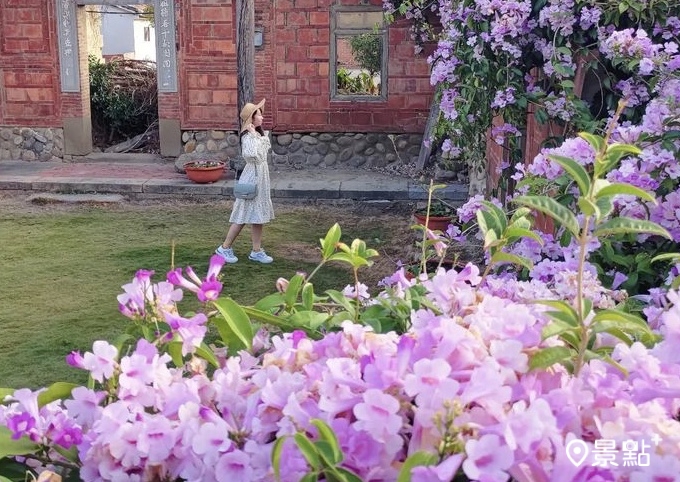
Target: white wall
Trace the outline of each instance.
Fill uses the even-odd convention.
[[[134,43],[134,27],[133,25],[134,15],[110,13],[117,11],[116,7],[110,6],[102,6],[102,28],[103,44],[102,55],[133,54],[135,50]]]
[[[152,23],[144,19],[136,19],[134,22],[134,41],[135,45],[134,54],[134,58],[138,60],[143,60],[156,61],[155,29]],[[149,41],[145,40],[145,29],[149,28]]]

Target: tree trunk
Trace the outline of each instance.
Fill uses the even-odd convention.
[[[237,66],[238,70],[237,81],[237,102],[238,106],[237,115],[246,103],[255,101],[254,96],[254,57],[255,53],[254,44],[254,0],[237,0]],[[240,119],[237,124],[240,126]]]
[[[425,129],[416,167],[419,170],[423,170],[426,166],[430,157],[432,149],[430,138],[433,137],[433,132],[439,117],[439,102],[436,95],[433,96],[430,110]]]

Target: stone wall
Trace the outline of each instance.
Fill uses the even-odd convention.
[[[418,156],[422,140],[422,135],[416,134],[341,133],[311,133],[305,134],[296,133],[272,135],[272,164],[300,168],[307,167],[330,168],[370,168],[383,167],[396,162],[404,164],[415,162]],[[233,159],[239,157],[239,138],[235,132],[210,130],[212,131],[185,131],[182,136],[184,153],[180,158],[187,161],[197,158],[212,158]]]
[[[63,159],[64,155],[64,142],[63,129],[57,128],[24,128],[16,127],[12,128],[4,127],[0,127],[0,160],[50,161],[59,161]]]

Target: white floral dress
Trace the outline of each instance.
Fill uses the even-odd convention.
[[[246,163],[238,182],[257,184],[257,194],[255,198],[249,200],[241,199],[235,199],[229,223],[242,224],[264,224],[275,218],[271,200],[269,170],[267,159],[271,144],[267,135],[262,136],[258,133],[246,132],[241,139],[242,154]]]

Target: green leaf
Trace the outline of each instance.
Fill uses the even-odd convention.
[[[490,261],[490,264],[501,263],[509,263],[519,265],[529,270],[533,268],[532,262],[528,259],[524,257],[513,254],[507,253],[502,251],[498,251],[494,253]]]
[[[561,311],[549,311],[545,314],[553,320],[556,320],[575,328],[580,326],[578,315],[574,310],[574,314]]]
[[[26,482],[28,474],[34,474],[25,463],[21,463],[11,458],[0,458],[0,475],[0,481],[21,482]]]
[[[649,192],[627,183],[612,183],[603,187],[594,193],[596,198],[619,195],[631,195],[644,200],[657,204],[655,197]]]
[[[337,472],[342,476],[344,481],[347,482],[363,482],[361,478],[358,475],[351,471],[345,468],[341,467],[336,467]]]
[[[307,310],[312,310],[313,308],[315,293],[314,295],[313,283],[305,283],[302,289],[302,297],[301,297],[303,308]]]
[[[46,391],[41,392],[38,396],[38,404],[40,408],[54,401],[69,398],[73,389],[79,386],[78,384],[63,382],[56,382],[49,386]]]
[[[354,313],[355,310],[355,306],[349,298],[345,296],[342,292],[335,290],[327,290],[326,292],[333,301],[341,306],[351,313]]]
[[[331,427],[323,421],[319,419],[312,419],[311,422],[318,430],[320,440],[327,442],[333,453],[332,462],[335,464],[341,463],[343,456],[337,437]]]
[[[574,320],[576,320],[576,324],[578,324],[578,315],[575,309],[567,302],[563,300],[537,300],[534,302],[543,305],[548,306],[555,309],[567,314]]]
[[[315,446],[319,455],[322,460],[324,466],[330,467],[334,467],[338,462],[334,462],[334,453],[333,449],[329,443],[323,440],[319,440],[314,442],[314,446]]]
[[[77,464],[79,460],[78,453],[78,449],[74,444],[68,449],[66,449],[61,446],[57,444],[53,444],[52,448],[67,460],[75,464]]]
[[[321,326],[329,320],[329,315],[325,313],[314,311],[299,311],[289,316],[288,320],[293,326],[298,327],[303,326],[312,329],[316,329]]]
[[[116,338],[113,344],[117,349],[119,354],[123,352],[124,351],[123,349],[126,343],[130,341],[135,340],[136,342],[136,337],[135,337],[128,333],[123,333],[117,337]]]
[[[288,307],[292,307],[297,300],[300,291],[304,282],[304,276],[300,274],[295,274],[290,280],[284,294],[284,301]]]
[[[275,479],[277,482],[281,480],[280,475],[280,464],[283,447],[286,437],[279,437],[273,444],[271,456],[272,466],[274,473]]]
[[[539,245],[543,246],[544,242],[543,238],[533,231],[523,228],[514,227],[510,226],[504,233],[504,237],[509,240],[512,238],[530,238],[536,241]]]
[[[219,367],[219,363],[217,359],[211,349],[203,341],[200,346],[196,348],[196,355],[202,358],[215,368]]]
[[[254,308],[263,311],[269,311],[277,308],[284,304],[284,294],[276,292],[266,296],[259,300],[255,303]]]
[[[356,257],[350,253],[344,252],[339,252],[341,253],[336,253],[329,257],[327,261],[337,261],[346,263],[354,267],[356,261]],[[368,262],[363,263],[368,265]]]
[[[411,472],[413,468],[420,466],[429,466],[437,464],[437,456],[431,453],[423,451],[417,451],[410,455],[403,463],[398,475],[397,482],[411,482]]]
[[[22,437],[17,440],[12,439],[12,432],[7,428],[3,426],[0,426],[0,459],[11,456],[16,456],[29,454],[37,452],[39,450],[40,446],[34,443],[27,437]]]
[[[300,482],[318,482],[319,478],[318,474],[314,472],[310,472],[312,473],[307,473],[305,476],[300,479]]]
[[[499,232],[503,232],[507,227],[507,219],[505,214],[503,210],[491,202],[485,200],[480,202],[491,215],[495,218],[496,222],[495,224],[500,227]]]
[[[577,331],[577,329],[569,324],[559,320],[555,320],[550,323],[544,326],[542,330],[542,339],[545,340],[555,336],[560,335],[566,332]]]
[[[223,297],[213,302],[213,303],[223,317],[216,316],[214,319],[221,337],[226,344],[230,338],[229,334],[234,334],[238,339],[248,350],[252,350],[252,341],[254,336],[250,320],[246,313],[236,302],[229,298]]]
[[[284,318],[251,307],[243,306],[242,309],[249,317],[260,322],[271,325],[286,331],[292,331],[295,327]],[[302,328],[311,339],[319,339],[323,336],[315,331],[302,327]]]
[[[608,146],[605,155],[600,163],[596,162],[596,166],[601,163],[603,170],[602,174],[605,174],[618,164],[621,158],[631,155],[640,155],[641,151],[638,147],[629,144],[613,143]]]
[[[596,219],[600,219],[601,215],[599,207],[587,198],[582,196],[578,198],[577,203],[579,208],[583,213],[584,215],[588,216],[592,216],[596,218]]]
[[[641,318],[635,315],[617,310],[613,309],[606,309],[596,313],[590,324],[590,328],[596,333],[604,332],[613,329],[622,331],[627,334],[637,337],[650,334],[651,330],[648,324]]]
[[[623,331],[618,328],[610,328],[603,331],[617,338],[629,346],[633,344],[633,339],[627,334]]]
[[[660,261],[665,261],[669,260],[673,262],[678,262],[680,259],[680,253],[663,253],[652,258],[651,262],[654,263]]]
[[[341,236],[341,230],[340,225],[336,223],[329,229],[325,237],[320,240],[323,259],[326,260],[335,252],[336,248]]]
[[[613,206],[612,202],[610,198],[603,197],[596,200],[596,204],[598,207],[600,214],[600,219],[605,218],[610,215],[613,210]]]
[[[596,237],[618,234],[641,233],[653,234],[672,239],[671,235],[666,229],[654,222],[625,217],[616,217],[598,226],[593,233]]]
[[[295,433],[294,438],[295,442],[310,466],[316,471],[320,470],[321,466],[321,462],[316,448],[306,435],[299,433]]]
[[[578,135],[589,143],[593,148],[596,153],[603,151],[605,146],[605,142],[604,138],[587,132],[580,132]]]
[[[510,225],[514,225],[515,223],[521,219],[526,219],[526,218],[531,212],[532,211],[528,208],[524,207],[520,207],[515,210],[512,214],[510,220]]]
[[[572,356],[572,351],[566,347],[560,346],[554,346],[542,349],[534,354],[530,361],[530,369],[545,369],[550,367],[556,363],[561,363],[571,358]]]
[[[548,157],[559,164],[571,177],[578,185],[581,195],[585,196],[589,193],[591,185],[590,177],[585,168],[571,158],[557,155],[549,155]]]
[[[182,348],[182,341],[173,341],[168,344],[168,353],[172,359],[173,363],[176,367],[183,367],[184,363],[183,357],[181,352]]]
[[[487,216],[486,218],[484,215],[484,211],[480,210],[477,210],[475,214],[477,222],[479,229],[482,233],[486,233],[490,228],[490,227],[487,222],[487,217],[491,218],[490,217],[488,213],[486,213]]]
[[[495,230],[489,230],[485,232],[484,237],[484,241],[483,248],[486,250],[499,244],[499,240]]]
[[[514,201],[515,203],[526,206],[543,213],[551,217],[559,223],[575,236],[579,235],[579,224],[574,214],[568,209],[550,197],[544,196],[519,196]]]

